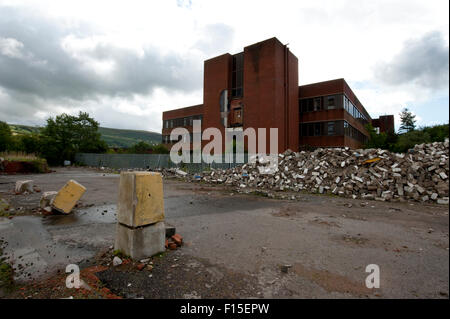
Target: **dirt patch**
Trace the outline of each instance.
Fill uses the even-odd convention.
[[[345,243],[353,245],[361,246],[365,245],[369,243],[369,239],[363,237],[359,234],[356,236],[346,234],[338,237],[339,241],[343,241]]]
[[[289,206],[285,206],[287,207],[283,207],[276,212],[273,212],[272,215],[276,217],[293,217],[297,216],[297,213],[301,211],[298,208]]]
[[[139,270],[135,263],[131,263],[109,268],[97,274],[102,283],[115,294],[128,298],[185,298],[190,299],[203,298],[245,298],[263,296],[257,285],[257,277],[231,271],[221,266],[212,264],[203,259],[196,258],[173,251],[168,251],[160,257],[152,257],[152,270],[146,268]]]
[[[324,226],[330,227],[334,227],[341,228],[341,224],[340,226],[337,222],[332,221],[328,221],[320,218],[316,218],[310,221],[309,220],[309,224]]]
[[[2,163],[3,169],[2,173],[11,174],[17,174],[40,173],[45,173],[50,172],[48,168],[47,164],[45,160],[20,161],[10,161],[6,160]]]
[[[338,274],[332,273],[326,270],[323,270],[305,267],[301,264],[297,263],[293,265],[293,269],[294,273],[316,283],[329,292],[334,292],[347,293],[358,296],[369,295],[373,293],[370,289],[366,288],[364,282],[357,283],[344,276]]]

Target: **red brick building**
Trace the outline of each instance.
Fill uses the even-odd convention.
[[[244,130],[248,128],[267,128],[266,136],[269,137],[269,128],[278,128],[278,151],[283,153],[286,149],[297,150],[304,146],[321,147],[348,146],[354,148],[360,147],[366,140],[368,135],[364,125],[371,122],[382,131],[393,129],[393,116],[386,116],[381,120],[373,121],[344,79],[322,82],[298,87],[298,59],[275,37],[243,48],[243,52],[232,55],[229,53],[204,61],[204,81],[203,104],[169,111],[163,113],[163,143],[170,147],[170,131],[176,127],[184,127],[192,134],[192,120],[202,119],[202,130],[209,127],[219,128],[223,137],[226,131]],[[266,150],[270,149],[268,137]],[[202,141],[203,146],[210,141]]]

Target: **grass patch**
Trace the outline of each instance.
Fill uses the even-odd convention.
[[[11,162],[19,162],[24,163],[29,170],[33,173],[45,173],[48,171],[48,167],[46,159],[41,158],[33,154],[29,154],[22,152],[1,152],[0,155],[4,160]]]
[[[0,152],[0,157],[4,158],[5,160],[12,161],[28,161],[43,160],[34,154],[29,154],[22,152]]]
[[[0,240],[0,291],[2,291],[7,292],[7,293],[12,291],[14,286],[13,277],[13,270],[12,266],[4,261],[5,259],[3,256],[3,241]]]
[[[4,200],[0,198],[0,217],[8,217],[10,216],[10,212],[9,211],[10,205]],[[0,258],[1,256],[1,248],[0,250]]]
[[[12,267],[8,263],[2,262],[0,262],[0,289],[2,289],[7,292],[10,292],[13,288],[13,271]]]
[[[120,250],[114,250],[113,253],[113,255],[122,259],[128,259],[131,257],[125,254]]]

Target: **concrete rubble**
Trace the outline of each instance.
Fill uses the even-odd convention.
[[[15,187],[15,193],[17,194],[21,194],[25,192],[32,193],[33,193],[33,180],[20,180],[16,182]]]
[[[364,149],[352,150],[348,148],[319,148],[312,152],[293,152],[289,150],[279,155],[278,164],[275,174],[260,174],[262,166],[267,165],[258,161],[226,170],[216,170],[206,171],[201,174],[189,175],[184,178],[194,181],[200,180],[209,183],[214,183],[235,186],[241,189],[250,188],[273,191],[289,191],[300,192],[304,191],[323,194],[332,194],[340,196],[369,200],[388,201],[413,201],[443,204],[449,204],[449,142],[447,138],[444,142],[417,145],[404,154],[398,154],[379,149]]]
[[[40,200],[40,208],[45,209],[43,208],[49,207],[52,205],[53,201],[56,196],[58,192],[54,191],[45,191],[47,192],[43,192],[43,193]]]
[[[51,207],[56,210],[65,214],[69,214],[75,206],[77,202],[83,195],[86,191],[85,187],[74,180],[69,180],[57,193],[51,202]]]

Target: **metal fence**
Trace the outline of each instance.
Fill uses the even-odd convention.
[[[120,169],[128,169],[139,168],[146,169],[169,168],[183,168],[190,172],[200,172],[209,169],[227,169],[243,164],[241,163],[236,163],[237,154],[234,154],[231,163],[225,163],[225,155],[222,155],[222,162],[217,162],[207,163],[203,160],[202,163],[183,163],[176,164],[171,161],[169,154],[106,154],[84,153],[77,153],[75,157],[75,162],[82,165],[98,167],[106,167]],[[243,154],[244,163],[247,163],[248,159],[248,154]]]

